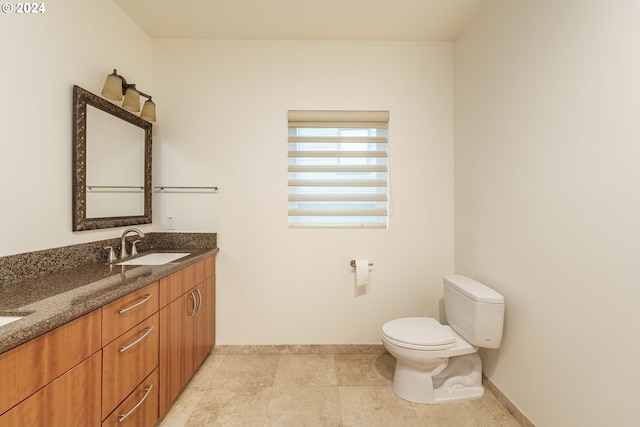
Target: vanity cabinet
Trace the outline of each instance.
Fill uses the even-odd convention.
[[[213,347],[215,343],[215,257],[211,256],[195,264],[160,281],[160,301],[167,304],[160,309],[160,401],[160,414],[165,412]]]
[[[115,301],[103,307],[103,345],[102,419],[106,421],[109,414],[117,418],[128,412],[127,405],[123,402],[158,366],[159,325],[158,310],[159,295],[158,290],[159,282],[154,283]],[[159,415],[156,397],[155,409],[150,408],[152,400],[145,399],[147,412],[155,412],[156,417],[151,425],[155,423]],[[114,411],[122,403],[124,408]],[[112,341],[112,335],[117,335]],[[157,387],[157,382],[153,387]]]
[[[100,394],[100,385],[102,354],[99,350],[101,345],[101,310],[96,310],[9,351],[0,355],[0,414],[0,426],[27,426],[31,425],[70,426],[100,426],[100,403],[99,399],[85,400],[85,396],[95,396]]]
[[[113,426],[152,427],[166,411],[215,344],[215,254],[161,279],[0,355],[0,427],[58,427],[86,427]]]

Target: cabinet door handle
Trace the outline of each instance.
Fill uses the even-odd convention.
[[[153,326],[149,326],[151,327],[147,327],[144,331],[145,331],[143,335],[131,343],[120,348],[120,353],[122,353],[126,351],[132,347],[136,345],[146,338],[153,330]]]
[[[195,295],[192,291],[190,294],[190,295],[193,301],[193,308],[191,313],[190,314],[190,315],[192,318],[195,314],[197,307],[197,305]]]
[[[199,302],[195,311],[199,311],[202,305],[202,297],[201,293],[199,289],[196,289],[196,292],[198,296]]]
[[[122,422],[135,411],[136,411],[141,404],[146,400],[153,388],[153,383],[146,388],[144,389],[145,393],[143,397],[141,399],[133,408],[126,413],[125,414],[121,414],[118,420],[120,423]]]
[[[119,310],[119,314],[123,314],[135,308],[140,306],[150,300],[153,296],[153,294],[148,294],[143,297],[140,301],[128,307]]]

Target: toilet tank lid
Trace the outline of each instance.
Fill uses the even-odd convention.
[[[468,277],[461,275],[449,275],[444,277],[445,283],[457,291],[471,299],[478,302],[500,304],[504,304],[504,297],[496,291],[477,281]]]

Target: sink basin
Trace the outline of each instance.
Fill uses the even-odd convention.
[[[22,317],[20,316],[0,316],[0,327],[15,321],[22,319]]]
[[[150,253],[139,257],[116,263],[116,265],[161,265],[169,263],[177,260],[186,256],[190,255],[190,253]]]

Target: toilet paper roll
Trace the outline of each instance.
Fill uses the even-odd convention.
[[[366,286],[369,282],[369,263],[367,259],[355,259],[356,267],[356,286],[361,287]]]

